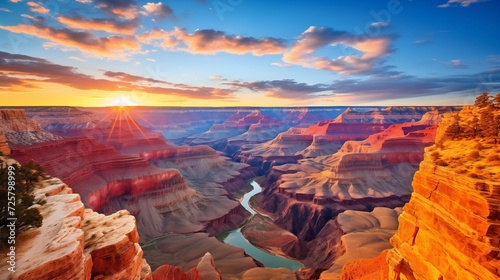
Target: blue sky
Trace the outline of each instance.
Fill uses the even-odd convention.
[[[386,1],[276,1],[224,0],[171,1],[101,0],[47,0],[43,1],[5,0],[0,7],[0,105],[50,105],[103,106],[119,104],[161,106],[303,106],[326,105],[457,105],[470,104],[481,91],[498,92],[500,87],[500,2],[490,0]]]

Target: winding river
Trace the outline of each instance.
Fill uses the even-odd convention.
[[[304,266],[300,262],[282,257],[273,255],[266,252],[254,246],[245,238],[241,232],[241,227],[236,229],[226,232],[227,235],[222,241],[228,244],[244,249],[246,253],[250,255],[255,259],[259,261],[265,265],[265,267],[269,267],[273,268],[284,267],[288,268],[292,270],[296,270]],[[253,186],[253,190],[249,192],[244,195],[241,201],[242,206],[254,216],[259,213],[250,206],[249,202],[250,198],[262,191],[262,189],[258,183],[252,180],[251,185]]]

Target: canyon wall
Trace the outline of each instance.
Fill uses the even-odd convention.
[[[3,131],[0,131],[0,153],[2,153],[4,155],[9,155],[11,151],[6,139],[5,134]]]
[[[340,279],[343,265],[349,261],[370,256],[375,257],[381,250],[390,248],[389,238],[394,234],[397,224],[395,212],[391,210],[381,216],[391,217],[390,227],[383,229],[375,227],[373,231],[367,229],[361,224],[373,223],[370,218],[364,218],[364,222],[360,222],[355,225],[346,225],[346,215],[353,221],[376,209],[399,208],[408,201],[413,190],[411,185],[412,179],[424,154],[424,148],[433,143],[436,135],[436,124],[442,114],[436,110],[425,114],[422,120],[399,124],[389,124],[387,128],[360,141],[349,140],[344,143],[337,153],[311,158],[301,159],[295,164],[285,164],[272,167],[262,185],[265,189],[262,196],[258,201],[260,207],[271,213],[276,223],[297,237],[299,241],[291,247],[283,248],[286,253],[300,260],[316,271],[308,277],[318,277],[323,270],[322,279]],[[361,254],[354,253],[368,248],[374,249]],[[360,213],[353,216],[349,213]],[[395,121],[394,116],[389,122]]]
[[[382,132],[391,126],[397,126],[406,123],[405,130],[401,129],[401,137],[415,131],[420,131],[433,125],[432,117],[424,115],[433,111],[435,116],[455,108],[417,107],[390,107],[369,111],[356,111],[349,108],[333,120],[322,121],[307,127],[292,127],[288,131],[280,133],[275,139],[263,143],[242,145],[239,153],[233,157],[239,161],[247,163],[257,168],[260,175],[268,171],[271,167],[288,163],[294,163],[303,158],[313,158],[324,155],[330,155],[336,152],[347,142],[360,141]],[[423,137],[415,135],[417,139]],[[429,139],[434,135],[430,134]]]
[[[12,148],[12,156],[23,163],[33,160],[42,163],[47,173],[54,174],[72,186],[75,191],[82,195],[82,199],[85,204],[95,210],[99,210],[114,197],[125,195],[132,195],[164,188],[170,188],[179,181],[184,181],[178,170],[168,170],[156,168],[139,158],[122,155],[112,148],[98,143],[94,139],[82,138],[74,138],[63,140],[53,141],[25,146],[16,146]]]
[[[353,279],[354,275],[361,275],[365,271],[372,271],[364,279],[371,277],[381,277],[385,279],[409,279],[413,280],[426,279],[480,279],[491,280],[500,278],[500,186],[497,175],[500,170],[500,151],[491,139],[477,138],[451,138],[445,133],[455,117],[450,114],[441,121],[437,134],[436,144],[426,149],[424,159],[414,177],[412,183],[414,190],[410,199],[399,218],[399,226],[396,234],[392,237],[391,242],[394,248],[374,259],[360,260],[355,263],[351,263],[344,268],[343,279]],[[464,124],[472,120],[474,116],[479,116],[477,109],[465,108],[459,114]],[[373,271],[374,262],[380,267],[377,271]]]
[[[143,252],[138,243],[139,238],[134,218],[126,211],[121,211],[108,216],[96,213],[89,209],[85,209],[79,195],[72,193],[72,189],[57,178],[49,178],[36,184],[34,193],[36,199],[44,199],[46,203],[37,207],[43,217],[43,225],[39,228],[31,229],[16,237],[16,273],[10,273],[6,268],[8,255],[3,254],[0,272],[0,279],[65,279],[152,279],[152,273],[150,267],[143,258]],[[12,165],[18,162],[1,157],[2,164]]]
[[[42,129],[38,123],[30,119],[26,118],[25,111],[20,109],[0,109],[0,131],[3,131],[9,145],[26,145],[61,139],[62,138]]]
[[[63,118],[65,111],[47,108],[36,113],[40,120],[71,129],[58,131],[65,131],[64,135],[73,137],[62,140],[55,140],[27,145],[13,145],[12,156],[23,163],[33,160],[42,164],[47,172],[56,175],[72,186],[74,191],[80,194],[84,205],[108,214],[125,208],[137,217],[142,242],[168,232],[184,233],[206,230],[215,234],[244,221],[246,215],[237,201],[231,199],[228,190],[235,191],[245,185],[243,174],[253,176],[244,170],[248,167],[240,163],[232,163],[221,157],[212,149],[207,146],[188,147],[178,147],[164,140],[162,135],[138,124],[127,116],[123,118],[124,112],[118,111],[113,123],[103,123],[94,127],[75,127],[71,123],[75,114],[79,120],[81,114],[71,109],[68,119]],[[182,173],[211,174],[211,184],[202,179],[186,181]],[[31,123],[20,110],[11,120],[15,117],[21,118],[12,122]],[[146,161],[169,163],[171,168],[165,166],[155,167]],[[8,132],[14,134],[21,133],[15,129],[26,128],[10,126]],[[205,162],[204,172],[200,172],[199,162]]]

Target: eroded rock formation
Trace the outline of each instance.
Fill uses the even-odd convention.
[[[7,140],[3,131],[0,131],[0,153],[2,153],[4,155],[9,155],[11,151],[10,152],[10,147],[8,145]]]
[[[274,166],[289,163],[294,163],[303,158],[312,158],[337,152],[346,141],[358,141],[363,140],[374,134],[381,132],[394,124],[408,123],[407,127],[413,127],[412,130],[421,130],[430,126],[431,121],[422,122],[418,122],[426,112],[434,110],[434,107],[411,107],[407,108],[397,107],[391,107],[380,110],[374,110],[369,112],[359,111],[354,111],[349,108],[333,120],[319,122],[306,128],[294,127],[285,132],[281,133],[274,139],[264,143],[243,145],[240,152],[234,158],[254,166],[258,167],[262,174]],[[406,130],[401,135],[405,135],[412,131]],[[450,108],[443,108],[440,112],[450,110]]]
[[[7,140],[10,145],[26,145],[61,139],[61,137],[59,137],[42,129],[39,124],[30,119],[26,118],[25,111],[21,109],[0,109],[0,131],[3,131]]]
[[[483,139],[445,139],[445,132],[451,124],[453,116],[449,115],[440,124],[437,132],[439,144],[428,148],[412,183],[414,190],[410,199],[399,219],[399,226],[396,234],[392,237],[391,242],[394,248],[388,251],[385,263],[380,261],[383,256],[369,260],[362,260],[345,266],[343,274],[345,279],[349,279],[363,271],[372,271],[372,275],[377,275],[387,279],[484,279],[491,280],[500,278],[500,184],[494,180],[495,172],[490,172],[498,169],[494,159],[499,150]],[[483,169],[491,171],[481,178],[475,173],[471,173],[463,167],[468,166],[470,149],[477,149],[477,142],[481,142],[481,154],[490,154],[484,159],[475,157],[476,164],[487,164],[480,169],[475,169],[471,172],[478,172]],[[473,118],[477,111],[465,109],[459,115],[466,121]],[[373,271],[374,262],[381,267],[378,272]],[[453,158],[461,159],[458,166]],[[438,161],[440,154],[446,160]]]
[[[399,219],[400,223],[397,234],[391,239],[394,249],[389,251],[387,259],[389,263],[389,279],[498,279],[500,275],[500,217],[499,213],[500,201],[500,184],[496,182],[486,181],[469,178],[445,167],[439,166],[432,162],[430,155],[427,154],[414,178],[413,182],[414,192],[410,201],[405,207],[404,212]]]
[[[2,279],[130,279],[152,279],[151,269],[142,257],[144,253],[138,243],[139,238],[134,218],[126,211],[121,211],[109,216],[98,214],[89,209],[85,209],[78,194],[73,194],[71,188],[55,177],[41,181],[35,188],[35,199],[43,199],[47,202],[38,208],[43,217],[43,227],[29,230],[17,237],[16,244],[16,272],[11,274],[7,269],[3,269],[6,263],[4,254],[0,275]],[[2,164],[17,164],[14,160],[2,158]]]

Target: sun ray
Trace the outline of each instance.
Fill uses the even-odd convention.
[[[116,115],[114,120],[110,131],[107,139],[106,144],[109,144],[110,139],[115,127],[116,123],[118,119],[118,115],[119,113],[118,111],[117,115]]]
[[[149,142],[150,142],[148,138],[144,133],[135,120],[131,117],[127,111],[125,111],[125,115],[126,113],[127,115],[131,120],[134,125],[139,131],[144,138]]]

